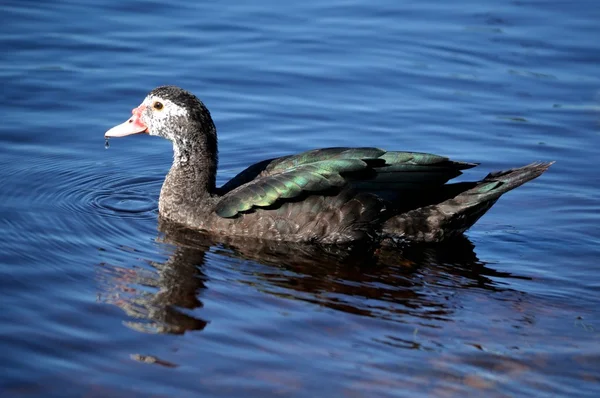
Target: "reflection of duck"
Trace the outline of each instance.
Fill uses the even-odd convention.
[[[202,330],[208,322],[200,318],[197,309],[202,307],[202,298],[206,289],[206,252],[216,253],[212,261],[244,260],[236,269],[236,281],[268,294],[308,302],[340,311],[365,316],[403,321],[404,316],[426,318],[447,319],[455,310],[448,297],[463,288],[474,288],[496,291],[503,289],[489,277],[512,277],[487,267],[476,258],[471,241],[462,236],[447,244],[425,245],[405,247],[402,252],[383,248],[374,252],[359,249],[341,250],[333,246],[226,237],[217,242],[212,236],[176,227],[171,223],[160,222],[161,240],[175,248],[166,263],[150,262],[157,272],[134,268],[121,269],[107,265],[104,269],[113,274],[106,285],[119,294],[104,293],[105,300],[117,305],[136,319],[127,325],[138,330],[159,333],[183,333],[189,330]]]
[[[108,291],[102,294],[102,300],[116,305],[123,309],[127,314],[137,320],[126,322],[128,326],[136,330],[153,333],[168,333],[179,334],[189,330],[203,330],[207,322],[184,311],[191,311],[202,306],[199,296],[200,292],[205,288],[204,284],[205,278],[200,267],[204,264],[205,251],[196,248],[178,247],[165,263],[151,261],[147,262],[157,272],[139,267],[131,268],[125,268],[103,264],[102,279],[107,279],[104,284]]]
[[[174,161],[161,190],[159,210],[162,217],[190,228],[223,235],[255,237],[274,240],[337,243],[361,240],[381,240],[388,243],[403,240],[436,242],[460,234],[476,222],[502,194],[542,174],[552,163],[536,163],[520,168],[491,174],[481,181],[450,184],[445,183],[476,164],[452,161],[444,157],[430,154],[403,152],[388,152],[375,148],[326,148],[259,162],[251,166],[220,188],[216,188],[217,152],[216,130],[208,110],[197,97],[177,87],[165,86],[154,89],[134,111],[132,118],[106,132],[105,137],[116,137],[139,133],[162,136],[173,142]]]

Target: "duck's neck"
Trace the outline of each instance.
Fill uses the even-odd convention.
[[[162,186],[159,203],[159,210],[162,215],[175,221],[188,220],[203,209],[209,199],[215,192],[215,182],[218,162],[216,132],[213,126],[211,130],[202,134],[191,135],[194,140],[177,137],[173,140],[174,158],[171,168]]]

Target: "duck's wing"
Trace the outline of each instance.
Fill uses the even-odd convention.
[[[264,177],[288,171],[296,167],[326,160],[350,158],[360,159],[363,158],[375,158],[387,152],[377,148],[362,148],[332,147],[307,151],[299,154],[286,156],[264,160],[254,164],[239,173],[219,189],[221,194],[225,194],[259,177]]]
[[[256,207],[276,206],[276,202],[296,199],[304,192],[335,192],[344,187],[349,186],[361,191],[381,192],[385,190],[400,191],[417,187],[430,187],[442,185],[450,179],[460,175],[460,170],[476,166],[476,164],[452,161],[445,157],[431,154],[411,152],[389,152],[376,148],[327,148],[305,152],[297,155],[267,160],[251,166],[222,187],[223,196],[216,207],[216,213],[222,217],[233,217],[240,213]]]

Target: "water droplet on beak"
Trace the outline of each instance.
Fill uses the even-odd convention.
[[[105,138],[105,149],[108,149],[110,147],[109,140],[108,138]]]

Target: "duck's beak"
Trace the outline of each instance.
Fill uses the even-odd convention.
[[[142,113],[146,107],[145,105],[142,105],[132,110],[132,117],[128,120],[123,123],[116,126],[108,130],[105,134],[105,138],[114,137],[121,137],[136,134],[144,133],[148,133],[148,128],[145,123],[141,119]]]

